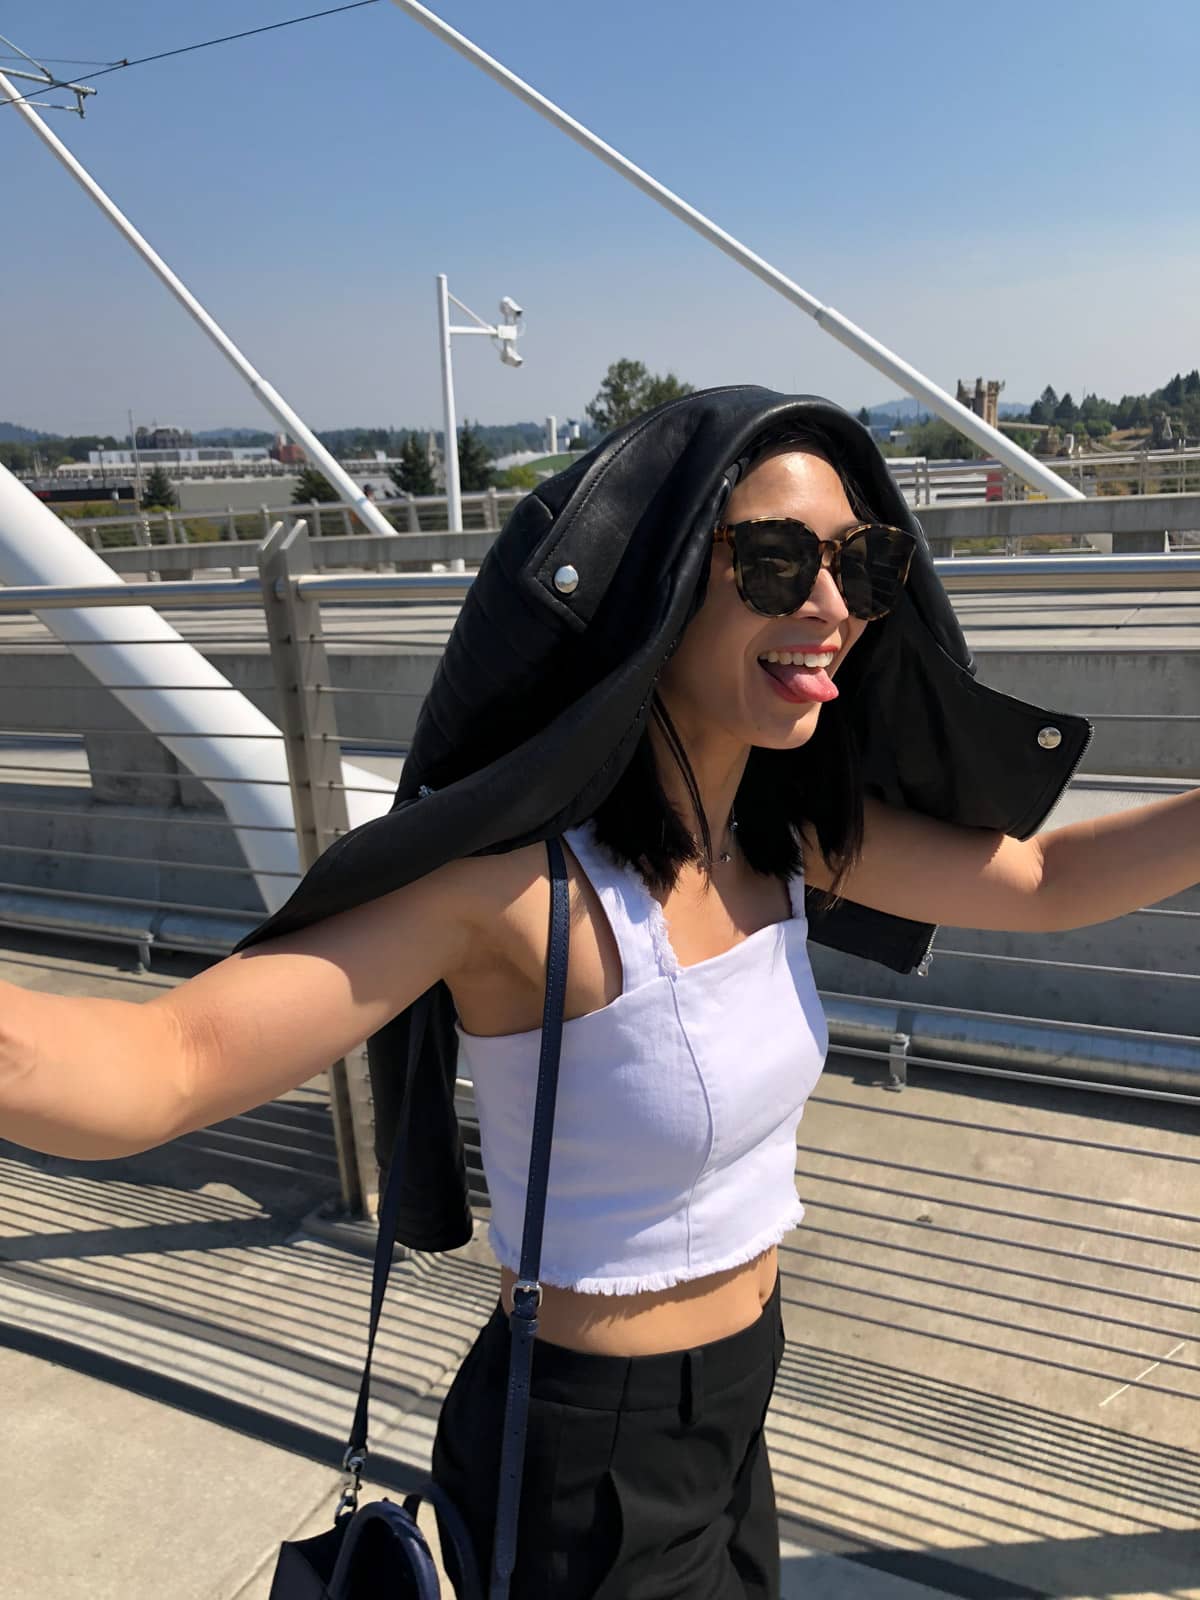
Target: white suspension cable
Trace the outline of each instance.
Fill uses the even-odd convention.
[[[416,0],[391,0],[399,8],[635,186],[814,319],[820,327],[888,377],[1051,499],[1083,499],[1083,493],[1067,482],[833,308],[822,303],[604,141]]]

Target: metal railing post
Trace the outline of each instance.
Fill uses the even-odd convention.
[[[349,825],[345,793],[341,788],[342,764],[319,603],[301,596],[293,579],[315,571],[306,523],[300,519],[285,534],[283,522],[277,523],[259,548],[258,560],[272,669],[278,696],[280,729],[284,736],[301,867],[304,872]],[[378,1201],[378,1180],[374,1154],[374,1115],[365,1048],[361,1047],[329,1068],[331,1110],[343,1199],[348,1212],[375,1218]]]

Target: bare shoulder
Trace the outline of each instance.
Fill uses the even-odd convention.
[[[456,973],[447,975],[466,982],[492,966],[508,966],[536,978],[539,951],[543,958],[549,903],[549,877],[545,845],[539,842],[499,854],[475,856],[454,861],[443,868],[447,892],[453,896],[458,914],[470,929],[471,936],[465,948],[465,958]]]

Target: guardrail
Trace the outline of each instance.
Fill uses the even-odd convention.
[[[1043,464],[1089,496],[1133,496],[1154,493],[1186,494],[1200,489],[1200,448],[1177,450],[1114,452],[1098,451],[1045,459]],[[891,459],[888,466],[912,505],[927,506],[956,502],[1029,500],[1035,502],[1045,498],[1041,492],[1029,489],[1022,478],[995,460],[929,461],[924,458]]]
[[[919,516],[935,556],[994,553],[1007,556],[1155,552],[1200,549],[1200,494],[1097,498],[1084,501],[1013,501],[984,504],[945,504],[922,507]],[[452,533],[435,525],[445,517],[443,499],[380,502],[394,520],[406,523],[394,539],[354,531],[352,513],[340,506],[290,508],[291,515],[320,519],[325,535],[310,542],[314,570],[418,571],[447,564],[458,570],[479,564],[519,496],[488,493],[468,497],[463,517],[470,530]],[[77,525],[116,571],[143,574],[151,580],[227,569],[234,577],[257,570],[257,553],[277,514],[264,507],[259,514],[236,513],[209,523],[214,537],[194,541],[183,534],[201,519],[160,512],[157,523],[135,517],[104,519]]]
[[[0,640],[9,669],[0,690],[6,705],[0,761],[0,810],[7,842],[0,846],[0,919],[129,941],[148,962],[156,945],[220,954],[263,915],[262,901],[225,820],[204,788],[204,773],[188,773],[63,649],[34,624],[19,638],[10,627]],[[308,609],[307,636],[300,644],[287,633],[278,606],[264,604],[267,579],[210,579],[108,588],[0,591],[0,621],[51,608],[151,604],[161,611],[226,612],[223,628],[197,623],[197,643],[219,664],[223,645],[238,644],[237,687],[285,730],[292,793],[318,852],[345,829],[344,783],[313,776],[328,769],[330,750],[342,749],[389,777],[398,773],[403,751],[397,740],[361,731],[410,719],[423,691],[406,686],[399,655],[394,677],[373,682],[335,681],[326,656],[330,645],[362,646],[379,637],[368,620],[373,610],[460,602],[472,578],[466,574],[335,575],[295,569],[321,547],[304,540],[305,556],[279,578]],[[1079,589],[1200,590],[1200,555],[939,560],[938,569],[950,590]],[[1080,1077],[1095,1077],[1100,1062],[1134,1083],[1140,1074],[1097,1030],[1073,1041],[1056,1035],[1052,1019],[979,1013],[970,1028],[979,1040],[997,1027],[1031,1025],[1039,1037],[1019,1066],[1026,1071],[1077,1059]],[[841,997],[831,994],[831,1026],[839,1042],[856,1049],[870,1033],[870,1049],[883,1061],[894,1055],[897,1032],[914,1034],[913,1055],[969,1067],[1001,1053],[994,1040],[974,1058],[965,1039],[957,1048],[930,1047],[928,1019],[913,1030],[895,1022],[895,1006],[882,1008],[874,1033],[862,1013],[840,1015]],[[1197,912],[1173,912],[1182,943],[1161,981],[1194,983]],[[1196,1042],[1168,1049],[1157,1088],[1193,1092]],[[1200,717],[1145,708],[1133,720],[1169,721],[1183,736]],[[336,604],[337,631],[326,631],[320,609]],[[349,602],[360,612],[353,624],[343,620]],[[50,817],[60,818],[58,831],[46,833]],[[1083,708],[1102,720],[1108,708]],[[63,667],[46,677],[47,662]]]
[[[786,1312],[794,1321],[770,1428],[780,1512],[898,1550],[979,1547],[1067,1539],[1085,1514],[1087,1538],[1173,1529],[1194,1515],[1200,1471],[1194,1452],[1200,1330],[1197,1157],[1188,1139],[1200,1093],[1200,1036],[1157,1032],[1157,1008],[1134,1030],[925,1002],[929,981],[909,980],[902,1000],[821,986],[831,1037],[830,1065],[801,1125],[796,1182],[808,1216],[779,1249]],[[287,765],[299,864],[347,829],[342,756],[394,777],[405,754],[397,739],[364,733],[366,706],[393,722],[421,698],[402,670],[377,683],[330,669],[343,645],[349,662],[418,614],[426,652],[430,613],[462,603],[471,574],[309,571],[332,546],[367,565],[391,540],[301,540],[281,569],[269,550],[255,575],[77,589],[0,589],[0,923],[132,944],[148,964],[159,947],[221,957],[265,909],[225,816],[204,789],[205,774],[185,771],[37,619],[37,611],[154,605],[275,722]],[[940,577],[954,593],[1073,592],[1200,596],[1200,554],[938,559]],[[344,1205],[352,1208],[373,1155],[363,1141],[366,1059],[361,1050],[332,1065],[330,1105]],[[1105,983],[1139,972],[1156,994],[1197,990],[1200,904],[1143,912],[1163,935],[1153,967],[1098,973]],[[1056,995],[1064,970],[1029,939],[1008,954],[938,950],[954,963],[1018,963],[1028,991]],[[488,1207],[470,1082],[457,1084],[473,1200],[481,1219]],[[255,1128],[236,1125],[219,1148],[220,1163],[278,1161]],[[1200,723],[1199,711],[1167,714],[1182,739]],[[1148,674],[1144,721],[1165,714],[1151,700]]]
[[[231,506],[222,510],[186,511],[160,509],[107,517],[75,517],[61,513],[63,520],[98,553],[105,555],[118,549],[207,545],[213,543],[262,542],[276,521],[303,517],[312,536],[319,538],[352,536],[363,531],[364,525],[342,504],[311,502],[275,507],[265,503],[252,511]],[[400,535],[446,531],[448,526],[446,496],[403,496],[374,501]],[[462,495],[463,531],[497,531],[525,491],[492,489]]]

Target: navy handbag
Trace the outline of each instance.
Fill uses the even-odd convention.
[[[360,1479],[366,1462],[371,1361],[391,1263],[399,1189],[397,1161],[393,1160],[379,1216],[367,1349],[351,1433],[342,1464],[348,1476],[331,1528],[318,1536],[282,1543],[268,1600],[439,1600],[441,1592],[433,1557],[415,1516],[423,1500],[435,1507],[450,1569],[457,1573],[457,1600],[481,1600],[482,1588],[469,1536],[453,1501],[429,1478],[417,1483],[400,1503],[385,1498],[359,1506]],[[519,1278],[513,1294],[510,1361],[488,1600],[507,1600],[515,1558],[517,1520],[523,1471],[530,1378],[541,1288],[538,1282],[564,1008],[569,936],[566,864],[559,840],[546,840],[550,866],[551,901],[546,990]],[[418,1004],[422,1026],[429,996]]]

